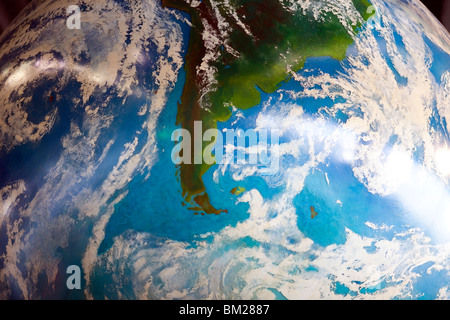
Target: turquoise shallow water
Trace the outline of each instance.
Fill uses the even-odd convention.
[[[354,177],[352,169],[349,165],[332,163],[327,166],[323,165],[314,170],[305,180],[305,185],[301,193],[294,198],[294,202],[298,216],[298,228],[308,237],[321,246],[327,246],[331,244],[344,244],[346,240],[345,227],[363,236],[370,237],[384,237],[390,239],[397,232],[402,221],[401,211],[393,199],[381,197],[370,193],[363,184]],[[398,226],[387,231],[375,230],[366,225],[365,222],[371,222],[377,225]],[[318,215],[312,220],[310,209],[312,205]],[[328,185],[325,173],[328,177]]]

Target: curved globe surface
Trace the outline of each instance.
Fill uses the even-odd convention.
[[[68,10],[71,1],[34,1],[0,37],[0,298],[133,299],[313,299],[317,298],[450,299],[450,35],[418,0],[225,1],[219,0],[187,1],[165,0],[128,1],[96,0]],[[199,154],[207,155],[205,140],[183,164],[176,161],[174,132],[189,132],[194,142],[197,124],[201,134],[212,128],[217,137],[228,132],[278,132],[268,143],[271,169],[257,161],[189,162]],[[80,289],[68,288],[68,266],[77,266],[81,269]],[[254,147],[249,140],[243,151],[248,161]],[[234,150],[234,140],[222,148]]]

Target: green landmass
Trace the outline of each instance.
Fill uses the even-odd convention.
[[[231,115],[231,106],[241,109],[247,109],[259,105],[261,100],[260,91],[270,94],[276,91],[280,86],[291,78],[291,72],[297,72],[302,69],[308,57],[328,56],[338,60],[344,59],[348,46],[353,43],[352,37],[334,14],[328,13],[323,21],[318,21],[312,16],[303,12],[290,12],[285,10],[280,0],[227,0],[247,27],[245,31],[227,11],[224,0],[213,1],[229,26],[229,37],[216,44],[214,53],[219,57],[211,64],[216,70],[214,76],[217,83],[205,95],[204,88],[205,77],[199,70],[207,49],[203,37],[206,31],[205,21],[220,35],[219,28],[210,0],[203,0],[197,7],[193,8],[183,0],[162,0],[163,6],[179,9],[190,14],[192,26],[188,51],[185,62],[186,79],[177,114],[177,124],[193,133],[194,121],[203,121],[203,132],[212,128],[217,128],[217,121],[227,121]],[[224,211],[212,206],[202,180],[203,174],[212,166],[205,163],[195,164],[180,164],[179,175],[183,195],[191,210],[202,213],[218,214]],[[365,22],[369,17],[368,9],[371,4],[366,0],[353,0],[355,7]],[[361,27],[360,23],[352,27],[355,33]],[[205,142],[203,149],[210,143]],[[196,155],[192,151],[192,159]]]
[[[231,193],[237,196],[238,196],[245,192],[246,190],[245,188],[238,186],[240,187],[236,187],[231,190]]]

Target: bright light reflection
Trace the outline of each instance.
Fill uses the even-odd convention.
[[[435,154],[435,158],[437,169],[437,171],[441,174],[446,177],[450,177],[450,149],[446,148],[442,148],[438,150],[437,150]]]

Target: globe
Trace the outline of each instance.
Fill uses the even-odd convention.
[[[309,1],[279,0],[144,0],[90,0],[77,4],[68,0],[33,1],[0,36],[0,299],[450,299],[450,35],[436,19],[418,0],[327,0]]]

